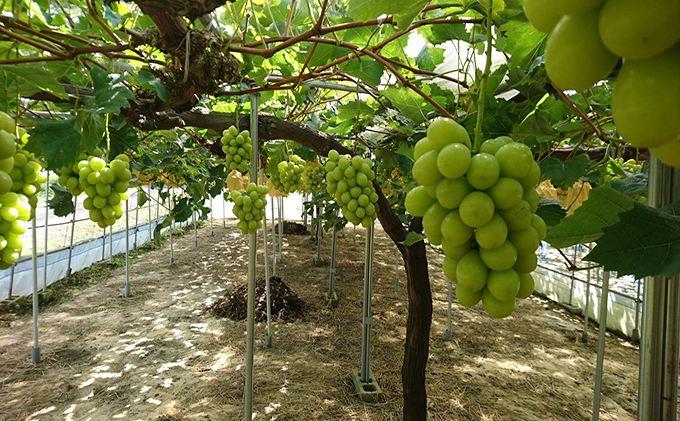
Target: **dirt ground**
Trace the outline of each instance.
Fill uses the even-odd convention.
[[[30,364],[31,318],[26,316],[0,321],[0,420],[238,420],[243,418],[245,323],[215,318],[207,310],[207,306],[247,280],[248,241],[229,220],[225,230],[217,222],[214,237],[209,237],[209,228],[201,228],[196,249],[191,234],[175,240],[176,262],[169,265],[169,245],[145,254],[130,267],[131,298],[122,298],[125,270],[116,268],[106,280],[78,292],[71,300],[41,312],[39,323],[43,362],[37,365]],[[384,403],[366,404],[354,397],[350,373],[360,365],[364,232],[359,228],[354,246],[351,227],[338,240],[337,290],[339,308],[326,307],[322,296],[328,286],[329,266],[315,267],[316,248],[308,236],[284,235],[283,259],[276,272],[308,306],[306,316],[293,322],[275,322],[272,348],[264,348],[265,323],[256,325],[254,406],[255,420],[353,420],[376,421],[401,419],[402,392],[400,379],[407,309],[403,264],[399,271],[400,292],[394,292],[395,248],[381,229],[376,229],[371,367],[385,395]],[[580,342],[582,322],[554,305],[534,297],[518,304],[515,315],[502,321],[489,318],[481,308],[465,309],[453,303],[453,339],[445,341],[448,285],[441,271],[442,256],[430,251],[430,272],[435,304],[427,376],[430,420],[506,420],[511,421],[586,420],[591,418],[596,352],[596,329],[592,328],[590,344]],[[636,414],[638,348],[624,341],[608,335],[601,420],[635,420]],[[323,258],[329,262],[330,236],[324,237]],[[262,264],[258,265],[258,277],[264,277]]]

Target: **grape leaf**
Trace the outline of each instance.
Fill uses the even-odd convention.
[[[101,114],[112,113],[118,113],[120,109],[129,107],[129,100],[135,100],[135,95],[123,83],[124,79],[122,75],[113,73],[109,73],[93,65],[90,73],[95,91],[94,101],[87,105],[93,110]]]
[[[406,246],[410,246],[416,243],[425,239],[426,237],[422,234],[421,234],[414,232],[409,232],[406,237],[404,241],[400,243]]]
[[[53,197],[48,202],[48,207],[53,210],[55,216],[64,217],[74,212],[75,208],[72,195],[68,189],[57,184],[51,184],[50,187],[54,193]]]
[[[39,149],[46,158],[48,170],[55,170],[65,166],[70,165],[75,162],[80,151],[81,139],[81,134],[75,130],[76,118],[71,117],[61,120],[55,120],[37,119],[35,128],[29,133],[31,137],[35,137],[37,141]]]
[[[128,150],[136,148],[138,145],[138,132],[133,128],[122,120],[122,125],[117,128],[114,122],[114,130],[111,131],[110,136],[110,146],[109,157],[112,159],[118,155]]]
[[[148,201],[149,200],[147,195],[145,191],[141,188],[138,190],[137,201],[137,207],[141,207],[145,205]]]
[[[648,183],[648,174],[640,172],[631,176],[621,179],[612,181],[610,184],[610,187],[627,196],[634,196],[642,192],[647,189]]]
[[[418,54],[415,59],[417,67],[423,70],[434,71],[435,67],[440,64],[444,61],[444,49],[436,47],[429,47],[428,45],[424,45],[420,52]]]
[[[648,276],[664,275],[669,278],[674,276],[680,272],[680,208],[680,201],[663,208],[657,209],[635,202],[633,208],[619,215],[619,222],[603,229],[604,234],[598,239],[596,247],[586,256],[585,260],[597,262],[604,265],[606,271],[615,271],[620,275],[632,274],[637,278]]]
[[[361,57],[352,61],[343,69],[344,72],[350,75],[358,78],[369,85],[376,86],[379,84],[384,71],[384,65],[374,60],[367,57]]]
[[[15,90],[9,90],[8,95],[14,95],[17,89],[21,95],[30,95],[42,91],[48,92],[60,98],[67,98],[68,96],[60,83],[58,83],[56,77],[50,72],[44,68],[36,66],[30,66],[4,65],[0,67],[0,71],[4,72],[12,76],[7,78],[8,85],[13,81]]]
[[[593,242],[602,236],[603,228],[616,224],[619,220],[619,213],[632,209],[634,201],[628,197],[623,195],[608,187],[600,187],[590,191],[588,199],[572,215],[565,218],[547,234],[545,241],[557,248],[562,248],[581,243]]]
[[[546,198],[541,196],[539,202],[536,212],[537,215],[542,218],[548,227],[554,227],[558,225],[562,219],[566,217],[567,215],[566,211],[562,208],[561,204],[562,202],[558,200]]]
[[[429,103],[425,104],[423,98],[415,92],[408,88],[402,87],[390,87],[381,92],[381,93],[389,99],[395,107],[400,111],[401,115],[410,119],[414,125],[418,124],[424,120],[424,115],[435,108]]]
[[[566,190],[573,186],[575,182],[587,174],[587,172],[591,165],[591,161],[587,154],[579,154],[566,161],[562,161],[558,159],[549,157],[540,164],[542,177],[550,180],[553,185],[561,189]]]
[[[402,2],[391,0],[350,0],[347,9],[347,15],[353,19],[364,21],[377,18],[382,15],[392,15],[398,29],[403,30],[407,28],[418,14],[429,2],[429,0],[413,0]]]
[[[144,86],[153,90],[157,93],[159,99],[167,102],[171,100],[172,96],[168,90],[166,84],[152,74],[146,71],[141,70],[137,73],[139,82]]]

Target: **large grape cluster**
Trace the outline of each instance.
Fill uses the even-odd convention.
[[[304,160],[296,155],[291,155],[288,161],[282,161],[277,164],[276,168],[271,175],[271,180],[272,184],[276,190],[285,194],[291,193],[301,189],[303,185],[303,180],[302,176],[305,166]]]
[[[474,306],[481,300],[488,314],[497,318],[506,317],[514,311],[516,298],[526,298],[533,293],[534,283],[531,273],[538,265],[535,251],[546,234],[546,225],[540,217],[534,214],[538,206],[539,196],[535,189],[540,179],[540,169],[528,147],[505,136],[488,140],[481,145],[479,153],[471,154],[469,136],[463,127],[452,120],[441,118],[432,122],[425,137],[416,144],[413,176],[420,185],[407,194],[405,204],[407,211],[414,216],[421,216],[424,232],[430,243],[437,245],[441,244],[446,256],[443,265],[443,270],[447,277],[457,283],[456,294],[461,305],[468,307]]]
[[[328,155],[328,159],[325,164],[327,185],[326,189],[329,194],[334,195],[337,203],[341,208],[344,216],[351,224],[369,227],[377,217],[375,204],[379,199],[372,182],[375,178],[371,160],[367,158],[363,159],[359,156],[340,155],[336,150],[331,150]]]
[[[34,217],[34,212],[37,199],[35,195],[40,189],[40,183],[44,183],[46,179],[39,162],[35,160],[34,156],[22,149],[28,138],[23,129],[19,129],[22,138],[17,140],[15,122],[7,113],[0,112],[0,269],[8,269],[19,257],[23,246],[22,235],[27,231],[27,222]]]
[[[305,190],[310,193],[318,193],[324,190],[326,175],[326,171],[324,166],[315,164],[306,167],[305,172]]]
[[[239,133],[235,126],[232,126],[223,132],[221,140],[223,145],[222,149],[225,154],[225,164],[229,170],[236,170],[242,173],[246,173],[250,168],[250,156],[252,152],[252,140],[248,130],[244,130]]]
[[[614,181],[621,180],[633,175],[641,171],[643,165],[632,159],[626,161],[622,158],[611,158],[611,165],[606,166],[602,170],[600,185],[609,186]],[[635,200],[643,204],[647,204],[647,188],[645,190],[634,196]]]
[[[235,216],[239,218],[237,226],[244,235],[256,233],[262,226],[262,219],[265,214],[265,208],[267,204],[266,196],[269,191],[268,187],[264,185],[257,185],[254,183],[250,183],[247,188],[231,192],[231,198],[234,202],[233,212]]]
[[[549,34],[545,50],[545,65],[548,76],[561,89],[583,91],[609,76],[621,58],[625,59],[616,77],[612,96],[611,111],[617,131],[625,141],[638,148],[647,148],[663,162],[680,168],[680,80],[678,74],[680,60],[680,0],[662,0],[642,2],[636,0],[524,0],[525,15],[537,29]]]

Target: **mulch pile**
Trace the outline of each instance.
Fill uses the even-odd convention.
[[[303,317],[305,313],[305,303],[278,277],[271,276],[270,280],[271,302],[271,310],[272,318],[287,321]],[[225,317],[235,321],[245,320],[247,316],[247,283],[235,289],[228,295],[215,302],[209,307],[209,311],[217,317]],[[266,321],[266,287],[264,279],[259,279],[256,284],[255,301],[255,320],[259,322]]]
[[[296,235],[311,235],[304,225],[295,222],[285,221],[283,223],[283,234]],[[278,234],[279,225],[277,223],[275,227],[275,232]]]

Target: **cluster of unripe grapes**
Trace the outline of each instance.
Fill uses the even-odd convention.
[[[301,189],[303,185],[303,180],[302,176],[305,166],[305,161],[296,155],[291,155],[288,161],[282,161],[277,164],[276,169],[271,176],[271,182],[275,189],[280,192],[286,194],[294,192]]]
[[[358,156],[340,155],[335,149],[328,152],[328,159],[325,163],[327,187],[327,192],[335,197],[337,204],[341,207],[343,215],[353,225],[361,225],[366,228],[370,226],[377,217],[375,204],[379,199],[372,182],[375,178],[375,174],[372,168],[372,163],[370,159]]]
[[[270,189],[264,185],[257,185],[254,183],[250,183],[247,188],[231,192],[231,198],[234,202],[233,213],[239,220],[237,227],[244,235],[256,233],[262,226],[262,219],[265,214],[265,208],[267,204],[266,196]]]
[[[114,224],[123,214],[123,201],[129,198],[127,192],[132,175],[129,168],[129,158],[123,154],[119,155],[109,163],[102,157],[103,153],[100,149],[96,148],[92,154],[81,153],[78,162],[69,167],[64,167],[59,170],[60,174],[58,181],[60,185],[67,187],[75,197],[84,191],[87,197],[83,202],[83,207],[89,211],[89,218],[103,229]]]
[[[40,191],[41,183],[46,182],[46,176],[42,171],[42,167],[32,154],[22,149],[24,145],[28,140],[28,136],[23,129],[18,129],[21,137],[17,140],[15,122],[7,113],[0,112],[0,269],[8,269],[19,257],[23,246],[22,235],[27,231],[27,222],[34,217],[34,210],[37,203],[36,193]]]
[[[442,245],[445,256],[443,270],[447,277],[457,283],[456,293],[460,304],[467,307],[474,306],[481,300],[488,314],[496,318],[508,317],[514,311],[516,298],[526,298],[534,292],[534,281],[531,273],[537,266],[536,250],[548,231],[543,220],[535,214],[540,199],[535,189],[540,179],[540,169],[528,147],[505,136],[485,141],[481,146],[479,153],[471,153],[469,135],[462,126],[449,119],[441,118],[432,122],[425,137],[416,144],[413,176],[420,185],[406,195],[405,208],[412,216],[421,216],[425,235],[431,244]]]
[[[305,190],[310,193],[318,193],[323,191],[326,177],[326,171],[324,166],[315,164],[306,167],[305,172]]]
[[[619,157],[611,160],[626,174],[622,174],[618,171],[611,170],[609,167],[606,167],[604,175],[602,175],[600,184],[607,186],[611,184],[611,182],[627,178],[630,174],[634,174],[638,172],[642,169],[642,165],[633,159],[625,160]],[[647,188],[644,191],[636,195],[634,199],[641,203],[647,204]]]
[[[229,170],[236,170],[242,173],[247,172],[250,168],[250,156],[252,152],[252,140],[248,130],[244,130],[239,133],[235,126],[230,126],[223,134],[221,141],[223,145],[222,149],[225,154],[225,164]]]
[[[623,64],[617,76],[612,96],[611,111],[616,128],[623,140],[638,148],[647,148],[663,162],[680,168],[680,79],[678,73],[680,62],[680,3],[676,0],[659,0],[643,2],[636,0],[524,0],[525,13],[536,29],[549,34],[545,52],[545,66],[549,77],[560,89],[584,91],[609,75],[622,57]]]

